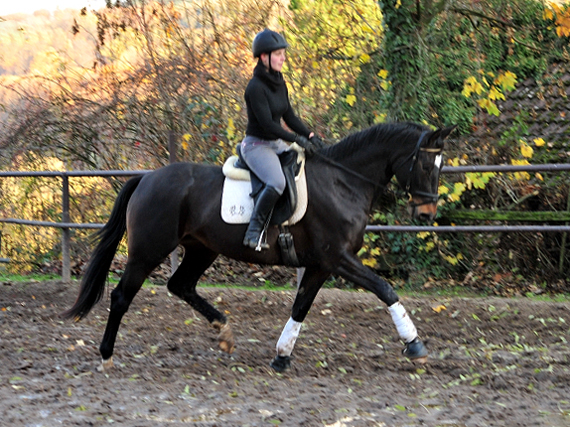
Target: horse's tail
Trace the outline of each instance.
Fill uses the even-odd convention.
[[[118,246],[126,230],[126,212],[128,203],[134,191],[139,185],[142,175],[129,179],[121,190],[116,200],[109,219],[105,226],[94,235],[94,240],[99,241],[92,255],[88,266],[83,276],[78,297],[73,306],[69,309],[61,314],[61,317],[68,319],[72,318],[78,321],[85,317],[96,303],[100,300],[103,294],[108,272]]]

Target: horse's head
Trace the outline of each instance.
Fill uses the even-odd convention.
[[[455,126],[433,131],[423,131],[418,139],[413,152],[396,172],[397,179],[411,198],[408,205],[408,211],[413,218],[431,222],[435,217],[437,209],[439,180],[440,171],[443,164],[443,156],[444,142]]]

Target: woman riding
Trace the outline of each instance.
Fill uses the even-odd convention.
[[[245,137],[241,144],[241,154],[248,167],[265,184],[256,201],[250,222],[243,241],[244,246],[266,249],[270,246],[260,241],[265,224],[269,217],[275,204],[285,189],[286,181],[277,155],[289,149],[289,145],[285,141],[294,142],[303,147],[308,155],[312,154],[322,143],[319,138],[304,125],[294,112],[289,101],[288,92],[281,70],[286,57],[286,50],[288,44],[282,35],[266,28],[255,36],[252,47],[254,58],[258,58],[258,62],[254,70],[253,75],[246,88],[244,97],[246,102],[248,121]],[[287,130],[281,125],[281,118],[294,133]]]

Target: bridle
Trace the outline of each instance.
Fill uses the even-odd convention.
[[[421,152],[435,153],[439,154],[443,152],[443,148],[429,148],[421,147],[425,135],[429,132],[424,130],[421,134],[417,142],[414,150],[410,156],[406,158],[405,163],[411,158],[412,162],[410,167],[408,179],[403,192],[411,197],[416,195],[428,200],[421,203],[416,203],[410,200],[410,206],[414,208],[425,204],[436,203],[439,197],[438,193],[432,193],[421,191],[410,191],[411,183],[411,174],[418,160],[419,154]],[[385,188],[385,185],[381,185],[375,182],[361,174],[317,152],[314,154],[324,161],[353,175],[377,188]]]
[[[411,198],[414,196],[420,196],[425,200],[421,203],[417,203],[412,200],[410,202],[410,207],[415,208],[426,204],[437,203],[439,196],[438,192],[434,193],[419,191],[411,191],[410,189],[411,185],[412,173],[417,163],[420,152],[424,152],[441,154],[444,148],[430,148],[420,147],[428,131],[424,130],[421,134],[418,140],[415,148],[413,152],[405,161],[406,162],[411,156],[411,163],[407,182],[404,188],[404,192]],[[439,175],[438,180],[439,182]]]

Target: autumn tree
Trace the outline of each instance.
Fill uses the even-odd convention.
[[[459,0],[381,0],[380,5],[384,16],[385,30],[382,55],[378,59],[387,70],[391,85],[381,99],[390,119],[427,120],[430,124],[459,123],[463,132],[470,131],[472,119],[476,112],[476,106],[462,95],[464,81],[471,76],[479,76],[483,73],[491,73],[496,76],[508,71],[519,77],[539,76],[550,62],[564,59],[564,39],[558,38],[550,23],[542,18],[546,10],[543,2],[532,0],[514,1],[504,0],[483,0],[466,2]]]

